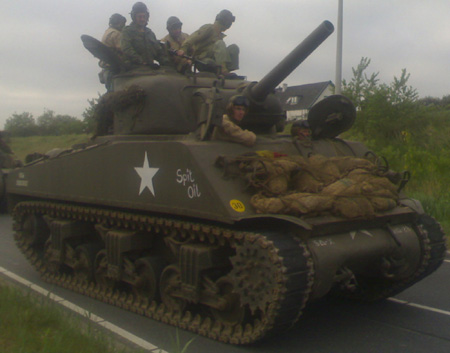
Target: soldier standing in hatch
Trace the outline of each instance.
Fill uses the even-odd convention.
[[[238,96],[240,95],[231,97],[226,108],[226,114],[223,115],[221,126],[216,126],[213,132],[212,139],[229,141],[239,143],[250,147],[254,145],[256,141],[256,134],[250,131],[242,129],[239,125],[247,113],[249,108],[249,100],[244,96]]]
[[[222,10],[216,17],[214,24],[206,24],[201,27],[195,32],[191,34],[187,40],[185,40],[181,48],[184,53],[206,63],[213,64],[219,67],[223,75],[239,68],[239,47],[234,44],[227,47],[223,39],[226,36],[223,32],[230,28],[236,17],[228,10]]]
[[[146,5],[142,2],[138,2],[133,5],[131,13],[132,23],[124,28],[122,32],[121,49],[125,56],[125,60],[133,67],[146,66],[155,68],[154,60],[156,61],[161,65],[165,65],[169,64],[168,56],[158,40],[152,30],[147,27],[149,17],[149,13]]]
[[[110,17],[109,22],[109,28],[105,32],[102,38],[102,43],[113,50],[120,58],[124,58],[120,47],[121,39],[121,32],[124,27],[126,23],[126,18],[118,13],[115,13]],[[108,66],[104,61],[100,61],[99,66],[102,67],[102,71],[99,74],[99,78],[101,83],[105,84],[108,91],[112,90],[111,89],[112,79],[112,74]]]
[[[183,42],[190,36],[182,31],[182,23],[178,17],[172,16],[168,18],[166,27],[169,33],[160,41],[166,43],[168,49],[174,50],[178,54],[184,54],[178,50],[180,50]],[[172,56],[173,62],[178,71],[183,72],[185,69],[187,64],[191,64],[178,56]]]

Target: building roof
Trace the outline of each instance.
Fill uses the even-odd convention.
[[[334,87],[333,83],[330,81],[321,82],[301,85],[295,86],[290,86],[285,89],[277,88],[276,94],[279,98],[285,110],[309,110],[317,101],[321,95],[329,86]]]

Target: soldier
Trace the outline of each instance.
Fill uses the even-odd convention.
[[[291,135],[295,138],[296,138],[300,140],[304,140],[310,138],[311,132],[309,124],[307,120],[300,120],[302,121],[298,121],[294,122],[291,128]]]
[[[223,117],[221,126],[215,126],[212,137],[214,139],[222,140],[239,143],[250,147],[254,145],[256,141],[256,135],[252,132],[248,130],[243,130],[239,125],[247,113],[249,106],[249,102],[246,97],[237,95],[230,98],[229,102],[226,108],[226,113]]]
[[[168,33],[165,37],[161,39],[161,41],[167,43],[170,48],[174,50],[180,50],[184,41],[190,36],[182,31],[182,23],[178,17],[172,16],[168,18],[166,27],[168,31]]]
[[[182,23],[178,17],[172,16],[168,18],[166,27],[168,31],[168,33],[165,37],[160,40],[166,44],[169,50],[172,50],[178,54],[184,54],[178,50],[180,50],[183,42],[190,36],[182,31]],[[173,62],[178,71],[183,72],[187,64],[190,64],[178,56],[172,56]]]
[[[122,30],[121,48],[125,56],[126,61],[133,67],[146,66],[153,68],[157,68],[153,61],[157,61],[160,65],[167,65],[169,61],[166,53],[158,40],[152,30],[147,27],[149,17],[149,13],[146,5],[142,2],[138,2],[133,5],[131,13],[130,14],[133,22]]]
[[[121,32],[126,23],[126,18],[118,13],[115,13],[110,17],[109,22],[109,28],[105,32],[102,38],[102,43],[111,48],[120,58],[124,58],[120,47],[121,39]],[[99,66],[102,67],[102,71],[99,74],[99,78],[101,83],[105,84],[108,91],[110,91],[112,87],[112,74],[108,66],[104,61],[100,61]]]
[[[222,10],[216,17],[214,24],[205,24],[192,34],[184,42],[181,48],[182,51],[189,56],[193,56],[197,59],[218,66],[222,74],[226,74],[239,68],[239,47],[234,44],[227,47],[223,40],[226,35],[223,32],[230,28],[236,17],[228,10]]]
[[[118,52],[121,52],[120,44],[121,42],[121,32],[124,27],[126,23],[126,18],[118,13],[115,13],[110,17],[109,22],[109,28],[105,32],[102,38],[102,43],[109,47],[114,49]]]

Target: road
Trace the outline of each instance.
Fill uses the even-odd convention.
[[[177,334],[182,343],[194,338],[186,353],[240,353],[247,352],[270,353],[280,352],[287,353],[414,353],[450,353],[450,256],[438,270],[427,278],[394,298],[375,304],[365,304],[351,303],[328,298],[308,306],[300,320],[292,329],[278,336],[250,346],[240,347],[222,344],[123,310],[45,283],[39,277],[16,248],[12,235],[11,218],[6,215],[0,215],[0,267],[52,292],[144,340],[166,351],[173,350]]]

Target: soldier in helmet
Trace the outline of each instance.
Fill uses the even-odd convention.
[[[123,56],[120,45],[121,43],[121,32],[126,23],[126,18],[118,13],[115,13],[110,17],[109,22],[109,28],[105,32],[102,38],[102,43],[109,47],[121,58],[123,58]],[[99,74],[100,82],[106,85],[108,92],[111,88],[112,74],[109,69],[109,65],[102,61],[101,60],[99,64],[102,70]]]
[[[177,50],[181,49],[183,42],[190,36],[182,31],[182,23],[177,16],[172,16],[168,18],[166,27],[168,31],[168,33],[165,37],[161,39],[161,41],[167,43],[171,49]]]
[[[311,132],[309,124],[307,120],[300,120],[302,121],[298,121],[294,122],[291,128],[291,135],[295,138],[296,138],[300,140],[304,140],[310,138]]]
[[[119,52],[121,52],[120,44],[121,42],[121,32],[124,27],[126,23],[126,18],[118,13],[115,13],[110,17],[109,22],[109,28],[105,32],[102,38],[102,43],[109,47],[114,49]]]
[[[133,6],[130,14],[133,22],[122,30],[121,48],[125,56],[125,60],[133,67],[145,66],[154,68],[157,67],[154,63],[155,60],[161,65],[165,65],[169,64],[169,60],[165,51],[156,37],[153,31],[147,27],[148,22],[150,15],[146,5],[141,2],[136,2]]]
[[[181,49],[186,54],[202,61],[218,66],[222,74],[226,74],[239,68],[239,47],[234,44],[227,47],[223,39],[226,36],[223,32],[230,28],[232,24],[235,20],[235,16],[228,10],[222,10],[216,17],[214,24],[206,24],[201,27],[195,32],[190,35],[188,39],[184,41]]]
[[[256,141],[256,135],[251,131],[242,129],[239,125],[247,113],[249,108],[249,101],[245,96],[237,95],[230,98],[229,102],[226,108],[226,114],[223,115],[221,126],[215,126],[212,137],[214,139],[222,140],[239,143],[250,147],[254,145]]]
[[[183,54],[180,50],[183,42],[190,36],[182,31],[182,23],[177,16],[172,16],[168,18],[166,27],[169,33],[160,41],[166,43],[167,47],[172,50],[182,55]],[[173,62],[176,67],[178,71],[182,71],[188,63],[179,56],[172,56]]]

